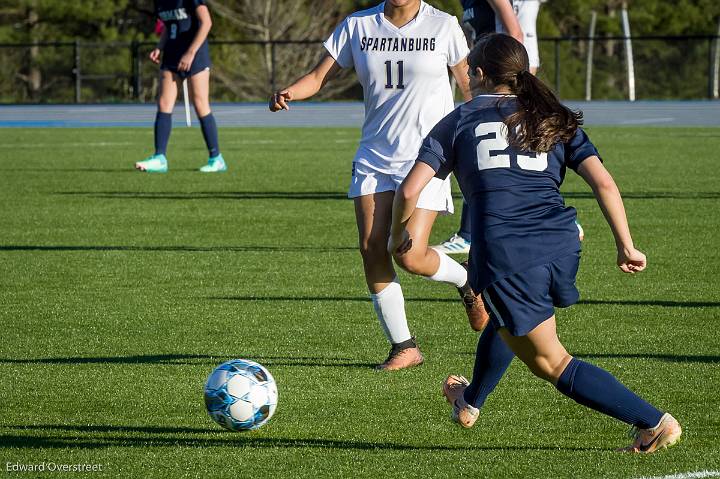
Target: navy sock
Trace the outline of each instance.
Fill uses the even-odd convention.
[[[469,206],[464,200],[462,209],[460,227],[458,234],[460,236],[470,243],[471,239],[471,224]]]
[[[165,113],[158,111],[156,117],[154,130],[155,134],[155,154],[157,155],[161,154],[165,156],[172,127],[172,113]]]
[[[492,325],[488,325],[481,335],[478,343],[472,381],[464,393],[464,398],[467,403],[477,408],[481,408],[487,397],[495,388],[512,361],[514,354],[506,344]]]
[[[642,429],[655,427],[659,422],[663,413],[632,392],[608,372],[589,363],[573,358],[561,375],[556,386],[558,390],[578,403]]]
[[[211,158],[220,155],[217,127],[216,122],[212,113],[211,113],[199,119],[203,135]]]

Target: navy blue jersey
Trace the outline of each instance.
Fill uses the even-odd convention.
[[[177,68],[180,58],[185,54],[192,43],[199,29],[199,21],[195,11],[198,6],[206,5],[206,0],[155,0],[156,13],[159,19],[163,21],[167,34],[167,40],[163,52],[163,66],[173,69]],[[198,51],[197,56],[203,58],[208,52],[207,38]]]
[[[424,140],[417,160],[430,165],[442,179],[454,172],[471,213],[471,285],[475,291],[482,291],[489,285],[508,276],[552,261],[562,256],[580,251],[580,244],[575,223],[576,215],[574,208],[566,207],[559,191],[567,167],[575,170],[587,158],[599,154],[583,130],[579,128],[570,142],[557,144],[547,153],[520,151],[508,145],[503,119],[518,109],[517,101],[514,96],[480,95],[457,109],[438,123]]]
[[[498,31],[498,24],[495,12],[491,5],[485,0],[460,0],[464,11],[463,16],[463,24],[469,26],[473,32],[473,41],[477,41],[481,36]],[[512,4],[512,0],[508,1]]]

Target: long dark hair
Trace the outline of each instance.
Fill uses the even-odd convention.
[[[508,129],[508,141],[514,147],[524,151],[547,152],[557,143],[569,141],[583,121],[581,112],[575,112],[562,105],[553,92],[540,80],[530,73],[528,55],[523,45],[512,37],[504,34],[489,34],[480,39],[468,56],[468,63],[473,73],[479,67],[482,71],[481,85],[486,89],[499,86],[507,86],[517,97],[519,105],[518,111],[509,115],[504,121]]]

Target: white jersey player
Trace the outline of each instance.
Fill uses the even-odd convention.
[[[394,270],[391,256],[387,249],[395,191],[413,165],[423,138],[454,106],[448,71],[452,72],[466,100],[470,99],[466,57],[469,51],[464,35],[456,18],[437,9],[420,0],[388,0],[373,8],[352,14],[339,25],[324,44],[327,54],[314,69],[287,88],[277,92],[270,99],[270,110],[288,109],[288,101],[310,98],[341,68],[354,68],[364,91],[365,117],[361,140],[353,162],[353,172],[348,196],[354,199],[360,246],[366,280],[378,318],[392,346],[389,358],[377,368],[391,370],[422,364],[423,358],[409,330],[405,314],[403,293]],[[437,179],[422,193],[416,213],[410,221],[408,230],[413,240],[412,248],[397,263],[406,270],[433,280],[453,284],[458,288],[473,327],[480,329],[488,321],[481,301],[470,289],[465,268],[445,255],[429,249],[427,243],[432,225],[438,213],[451,213],[453,209],[449,183]]]
[[[519,23],[522,30],[523,36],[522,42],[525,47],[529,57],[531,73],[536,74],[540,64],[536,26],[541,0],[511,0],[512,6]],[[502,24],[496,18],[496,31],[501,32],[508,33]]]

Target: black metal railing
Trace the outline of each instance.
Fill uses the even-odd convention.
[[[157,70],[147,57],[155,42],[124,42],[102,43],[73,41],[69,42],[52,42],[0,44],[0,103],[59,103],[142,102],[153,101],[157,90]],[[718,64],[720,60],[720,37],[709,35],[637,36],[630,38],[634,51],[634,69],[637,80],[637,99],[718,99]],[[264,99],[267,94],[304,73],[301,69],[311,67],[323,52],[320,41],[242,41],[221,40],[210,42],[214,67],[213,101],[255,101]],[[563,99],[627,99],[629,95],[627,80],[627,60],[623,47],[626,36],[597,36],[593,37],[555,37],[539,39],[541,66],[539,74]],[[359,88],[349,82],[347,87],[331,93],[335,99],[359,99]]]

